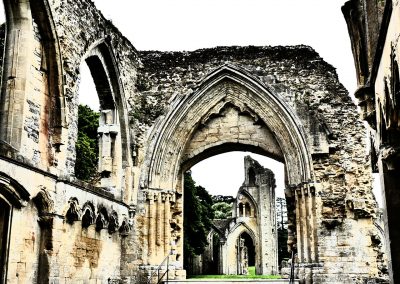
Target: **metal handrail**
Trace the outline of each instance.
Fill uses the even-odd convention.
[[[295,254],[293,249],[292,251],[292,258],[291,256],[292,260],[291,265],[290,277],[289,284],[294,284],[295,278],[295,272],[294,274],[295,266]]]
[[[147,284],[151,284],[152,279],[157,273],[157,280],[156,284],[159,284],[165,275],[166,275],[166,283],[168,283],[169,263],[169,258],[172,253],[171,251],[157,267],[149,276],[148,279]],[[160,270],[164,265],[166,261],[166,271],[160,276]]]

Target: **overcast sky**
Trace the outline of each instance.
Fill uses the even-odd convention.
[[[231,45],[291,45],[304,44],[312,47],[329,63],[337,68],[340,80],[352,94],[356,88],[356,79],[347,28],[340,9],[345,0],[203,0],[199,1],[187,0],[148,0],[144,1],[104,0],[95,0],[96,5],[102,10],[104,15],[111,20],[138,50],[150,50],[177,51]],[[214,194],[224,194],[235,195],[244,178],[243,156],[249,153],[241,153],[235,152],[212,157],[192,167],[192,175],[197,182]],[[251,154],[253,158],[257,159],[262,165],[273,170],[277,178],[277,187],[278,195],[282,195],[284,186],[283,177],[283,164],[271,160],[262,156]]]

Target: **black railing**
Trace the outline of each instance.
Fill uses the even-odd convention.
[[[149,276],[148,279],[147,284],[152,284],[152,279],[156,277],[157,274],[157,281],[154,283],[159,284],[163,279],[165,275],[166,277],[166,282],[164,283],[168,283],[169,263],[169,258],[172,253],[172,252],[165,257],[165,258],[157,267]],[[165,269],[165,271],[161,271]]]
[[[295,254],[293,249],[292,251],[291,262],[291,266],[290,277],[289,284],[294,284],[295,282]]]

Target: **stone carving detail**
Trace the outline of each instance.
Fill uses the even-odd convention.
[[[129,234],[130,230],[131,230],[130,225],[127,219],[125,217],[124,220],[123,220],[119,229],[119,234],[120,232],[121,236],[125,237]]]
[[[68,203],[69,203],[69,208],[66,214],[66,222],[70,224],[74,224],[72,223],[80,219],[80,212],[79,203],[77,198],[74,197],[70,199]]]
[[[117,231],[119,225],[118,220],[118,216],[116,212],[114,210],[110,215],[108,226],[108,231],[111,235],[112,234]]]
[[[109,224],[109,219],[107,211],[104,207],[100,209],[96,219],[96,231],[99,231],[105,228],[107,228],[108,222]]]
[[[39,212],[39,215],[42,216],[54,212],[54,203],[45,187],[41,186],[39,192],[32,200],[37,208]]]
[[[83,207],[82,210],[82,227],[85,228],[86,228],[93,224],[95,220],[95,210],[93,204],[90,202],[86,202]]]

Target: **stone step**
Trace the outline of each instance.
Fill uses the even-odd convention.
[[[186,280],[172,280],[164,281],[163,283],[183,284],[187,283],[192,284],[197,284],[206,283],[210,284],[217,283],[224,283],[228,284],[233,283],[245,283],[272,284],[276,284],[289,283],[289,279],[188,279]],[[294,282],[291,283],[298,284],[299,280],[295,280]]]

